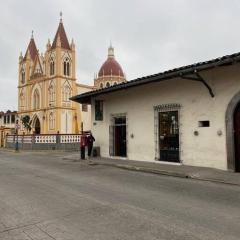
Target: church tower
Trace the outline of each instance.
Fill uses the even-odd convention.
[[[77,94],[76,74],[75,45],[73,39],[70,45],[66,34],[61,16],[59,24],[54,39],[52,43],[48,40],[45,53],[40,55],[37,49],[34,38],[32,34],[29,44],[24,57],[20,53],[19,62],[19,95],[18,114],[22,119],[25,115],[29,117],[32,128],[31,133],[42,134],[54,134],[59,133],[63,134],[68,133],[68,134],[79,133],[80,128],[81,118],[77,104],[69,100],[70,97]],[[22,125],[22,131],[27,132]]]

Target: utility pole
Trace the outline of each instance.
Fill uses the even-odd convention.
[[[15,149],[16,152],[20,151],[19,150],[18,135],[18,131],[20,128],[19,120],[16,120],[15,128],[16,134]]]

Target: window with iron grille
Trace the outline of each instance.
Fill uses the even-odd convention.
[[[102,121],[103,119],[103,100],[95,100],[95,120],[98,121]]]
[[[88,105],[86,104],[82,104],[82,112],[88,112]]]
[[[164,136],[164,138],[161,134],[162,125],[160,127],[161,113],[163,113],[167,114],[168,118],[170,115],[170,118],[172,125],[170,123],[169,127],[170,125],[169,131],[172,132],[176,130],[174,125],[172,121],[177,119],[179,122],[179,115],[180,117],[179,111],[180,113],[181,105],[179,104],[164,104],[160,105],[154,106],[154,125],[155,145],[155,160],[160,160],[161,150],[163,150],[164,153],[164,149],[159,149],[161,144],[160,141],[162,139],[170,140],[172,138],[168,137],[168,138]],[[177,115],[172,120],[171,116],[175,111]],[[172,148],[169,150],[174,150],[171,144],[172,144],[172,141],[170,141],[169,148]],[[181,135],[178,131],[178,141],[180,144],[180,135]],[[180,146],[178,146],[179,155],[181,153]],[[167,124],[166,121],[167,120],[163,120],[164,124]],[[180,160],[180,155],[179,158]]]

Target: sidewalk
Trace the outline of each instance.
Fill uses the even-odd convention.
[[[83,160],[86,164],[93,165],[102,165],[115,167],[128,170],[137,171],[156,174],[165,175],[184,178],[196,179],[198,180],[214,182],[240,186],[240,173],[235,173],[211,168],[197,167],[181,165],[163,164],[159,163],[138,161],[117,159],[107,158],[91,158],[91,160]],[[78,154],[73,154],[63,159],[68,159],[76,161],[80,161],[80,157],[78,152]]]

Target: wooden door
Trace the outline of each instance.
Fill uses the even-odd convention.
[[[234,118],[234,126],[235,142],[235,170],[236,172],[240,172],[240,105],[239,103],[235,111]]]

